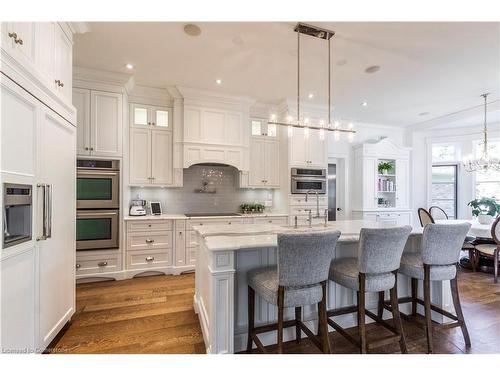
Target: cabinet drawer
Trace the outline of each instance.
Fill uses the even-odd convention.
[[[195,247],[189,247],[191,248],[186,248],[186,264],[189,265],[195,265],[196,263],[197,248]]]
[[[146,232],[128,233],[127,238],[127,250],[143,250],[161,248],[172,248],[172,231],[168,232]]]
[[[316,196],[314,195],[309,195],[307,203],[305,200],[305,195],[292,195],[290,201],[290,205],[304,205],[309,206],[316,205]],[[319,198],[319,202],[320,206],[328,204],[327,197],[326,195],[320,195]]]
[[[114,254],[109,256],[103,255],[98,256],[82,257],[77,257],[76,264],[76,276],[82,275],[104,273],[112,272],[120,270],[119,254]]]
[[[309,211],[307,210],[312,210],[312,215],[315,216],[316,214],[316,206],[294,206],[296,207],[291,206],[289,212],[291,216],[299,215],[304,215],[308,216],[309,215]],[[327,206],[321,206],[320,204],[319,211],[320,215],[324,215],[324,212],[326,208],[327,210]]]
[[[172,220],[140,220],[134,221],[132,220],[127,222],[127,231],[131,232],[132,231],[167,231],[172,230],[173,227]]]
[[[186,247],[194,247],[198,246],[197,239],[197,234],[195,231],[191,230],[190,231],[186,231]]]
[[[186,223],[186,230],[192,230],[194,226],[205,225],[225,225],[242,224],[243,220],[242,218],[223,218],[225,219],[219,218],[221,219],[211,219],[187,220]]]
[[[257,217],[255,218],[254,219],[254,223],[257,224],[271,224],[282,225],[286,225],[287,221],[287,217]]]
[[[172,253],[171,249],[158,249],[154,251],[138,251],[128,252],[126,257],[127,261],[127,269],[140,269],[144,268],[155,267],[170,266],[172,263]]]

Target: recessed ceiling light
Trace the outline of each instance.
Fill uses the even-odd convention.
[[[127,69],[132,70],[134,68],[133,64],[129,63],[128,62],[125,66]]]
[[[215,82],[217,85],[221,85],[222,84],[222,80],[220,79],[216,79]]]
[[[368,74],[378,72],[380,70],[380,66],[378,65],[372,65],[374,66],[370,66],[365,69],[365,73],[370,73]]]
[[[363,106],[365,107],[369,104],[367,102],[363,102],[362,105]]]
[[[194,24],[186,24],[184,27],[184,31],[187,35],[192,36],[198,36],[201,34],[201,30],[200,27]]]
[[[309,93],[308,96],[309,99],[313,99],[314,98],[314,94],[313,93]]]
[[[417,115],[419,116],[426,116],[430,114],[430,112],[422,112]]]

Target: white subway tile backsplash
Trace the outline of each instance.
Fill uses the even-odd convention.
[[[204,213],[239,212],[239,206],[243,203],[256,202],[263,203],[273,199],[273,190],[257,189],[240,189],[238,185],[239,173],[236,168],[228,166],[208,166],[196,165],[184,170],[184,184],[182,188],[131,187],[131,196],[134,200],[139,193],[141,198],[150,201],[161,201],[164,213]],[[216,193],[197,193],[196,190],[203,189],[203,183],[207,183],[207,191],[216,190]]]

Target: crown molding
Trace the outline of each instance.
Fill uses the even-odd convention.
[[[89,24],[86,22],[67,22],[68,25],[70,29],[73,34],[83,34],[91,31],[90,28]]]
[[[202,102],[216,103],[227,106],[242,106],[248,108],[254,103],[255,103],[255,99],[246,96],[242,96],[234,95],[223,93],[213,91],[180,86],[176,86],[177,91],[181,94],[184,99],[184,104],[195,103],[204,103]]]
[[[96,84],[101,86],[103,85],[116,86],[124,93],[132,91],[135,85],[135,81],[133,76],[128,74],[116,72],[99,70],[75,66],[73,69],[73,76],[74,86],[78,87],[83,86],[91,86]]]

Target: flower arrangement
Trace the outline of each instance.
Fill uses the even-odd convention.
[[[474,199],[467,204],[472,208],[472,215],[478,218],[479,223],[488,225],[492,222],[494,217],[500,212],[500,206],[494,199],[490,198],[482,198],[478,199]]]
[[[265,207],[263,204],[259,203],[244,203],[240,205],[240,207],[241,211],[246,214],[251,213],[261,213],[264,211]]]

